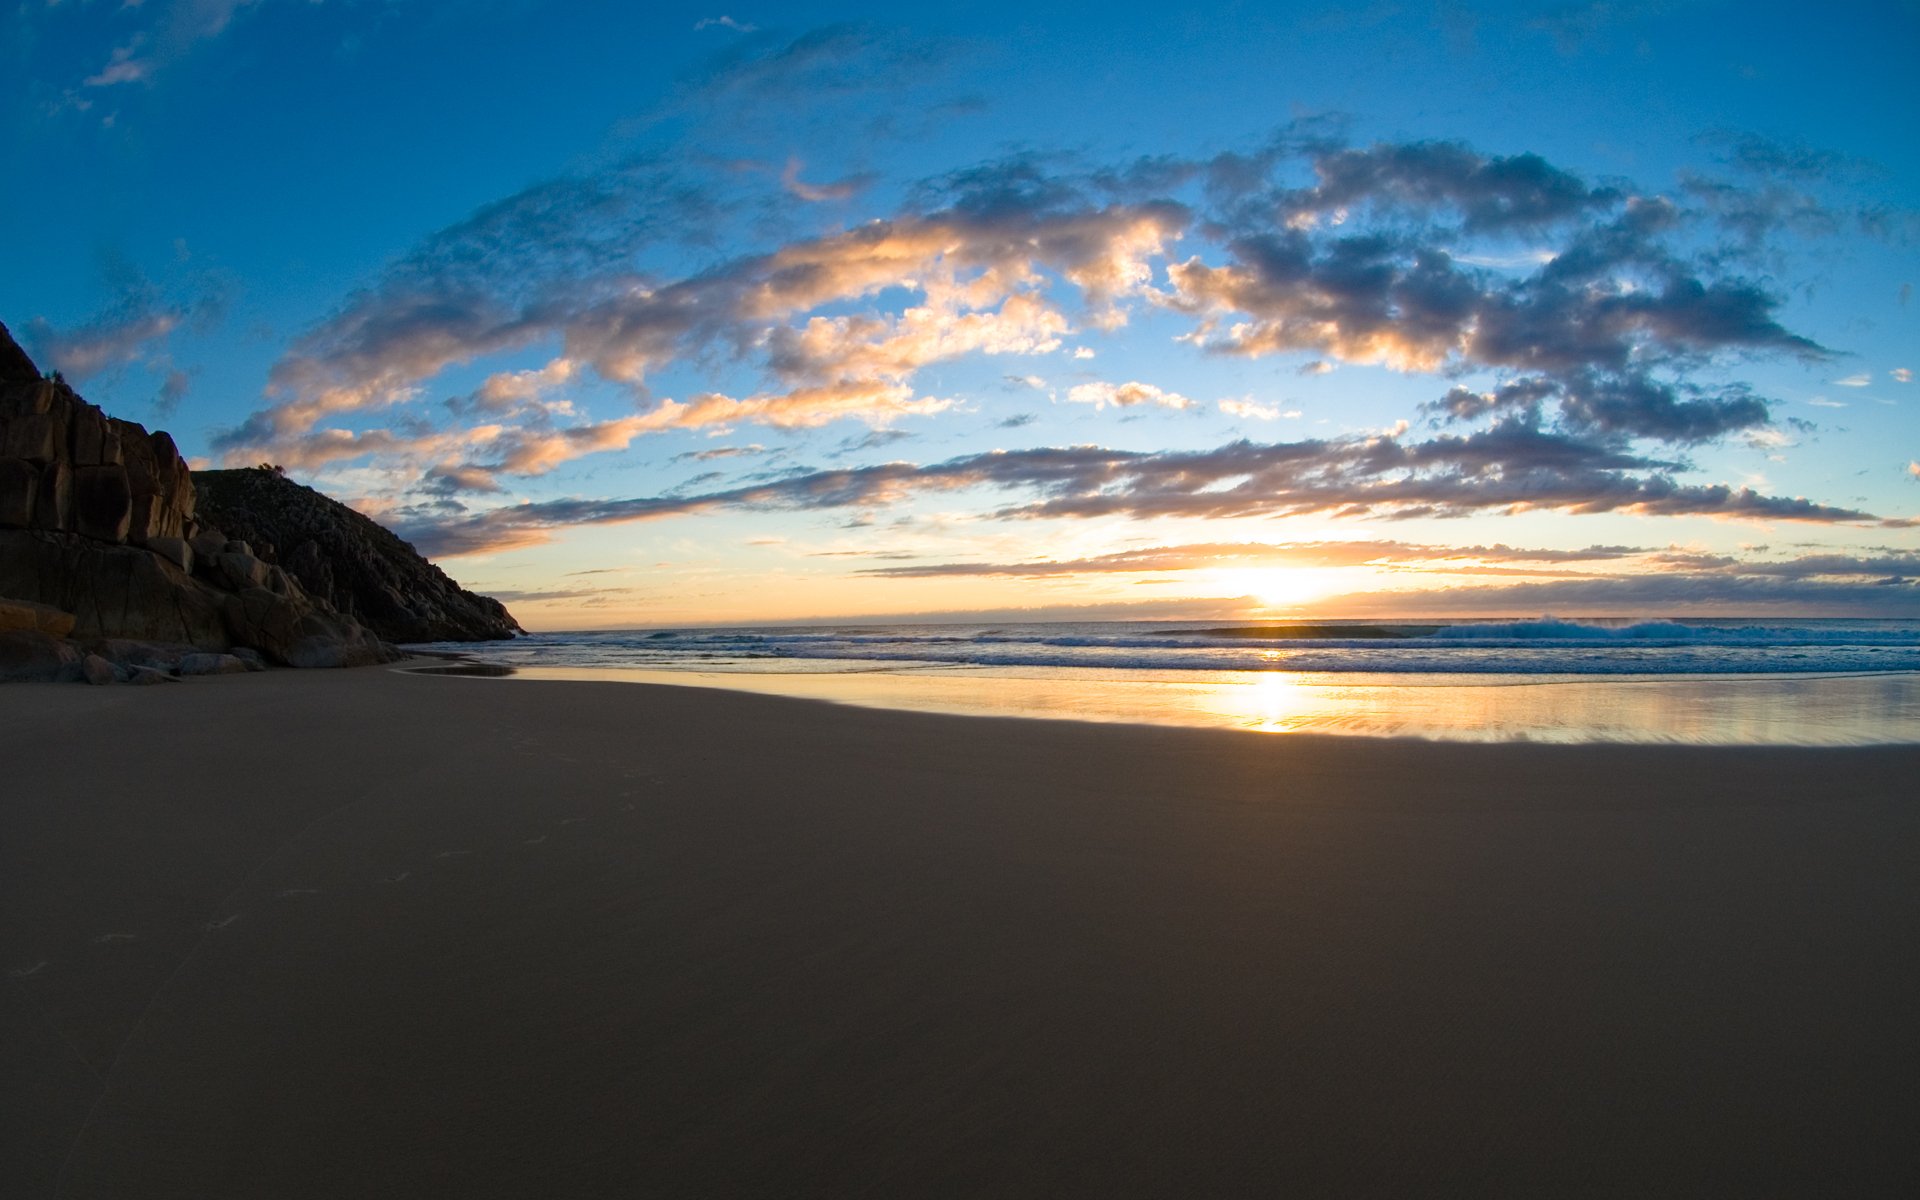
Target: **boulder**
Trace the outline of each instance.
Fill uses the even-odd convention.
[[[23,682],[51,682],[63,679],[79,664],[80,656],[70,644],[48,634],[34,630],[0,631],[0,681]]]
[[[270,567],[245,551],[224,551],[203,563],[203,572],[218,580],[227,589],[238,592],[253,588],[268,587]]]
[[[0,598],[0,631],[36,630],[54,637],[65,638],[73,632],[77,620],[73,615],[47,605],[26,601]]]
[[[184,572],[192,574],[195,562],[194,554],[190,544],[184,537],[153,537],[146,540],[145,545],[148,550],[166,559]]]
[[[97,654],[87,654],[82,659],[80,665],[82,681],[90,685],[99,686],[115,683],[117,678],[112,664]]]
[[[178,682],[175,676],[165,671],[147,667],[133,666],[125,669],[125,683],[137,685],[147,685]]]
[[[104,658],[119,668],[138,666],[172,672],[176,670],[185,656],[195,652],[192,647],[169,643],[161,643],[122,638],[96,638],[87,640],[82,649]]]

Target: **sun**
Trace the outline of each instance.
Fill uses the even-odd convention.
[[[1232,597],[1250,597],[1266,609],[1282,609],[1296,607],[1323,594],[1326,589],[1325,582],[1313,571],[1274,567],[1270,568],[1236,568],[1216,572],[1219,585]]]

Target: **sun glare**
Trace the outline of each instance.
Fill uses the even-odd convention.
[[[1252,598],[1266,609],[1293,608],[1325,593],[1325,581],[1313,571],[1276,567],[1225,570],[1218,573],[1218,584],[1228,596]]]

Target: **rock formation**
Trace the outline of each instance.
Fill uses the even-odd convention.
[[[222,508],[294,547],[301,571],[322,584],[311,591],[264,546],[261,553],[199,512],[193,478],[169,435],[106,416],[56,377],[44,377],[0,324],[0,678],[98,678],[103,664],[121,679],[143,678],[137,672],[213,673],[265,662],[302,667],[363,665],[398,657],[376,632],[330,602],[344,579],[352,609],[389,614],[361,597],[381,588],[384,567],[395,610],[420,619],[390,624],[397,639],[427,628],[435,638],[505,637],[519,628],[497,603],[462,592],[392,535],[362,517],[358,527],[329,509],[324,533],[297,537],[298,523],[279,523],[282,509],[237,501]],[[417,565],[402,571],[388,543],[398,545]],[[353,538],[380,535],[374,549],[354,551]],[[461,620],[445,615],[457,607],[449,597],[465,598]],[[437,591],[419,582],[424,569],[439,582]],[[322,505],[348,511],[301,488]]]
[[[500,602],[462,589],[440,569],[418,555],[408,543],[369,518],[269,468],[193,472],[200,520],[220,527],[229,536],[246,541],[260,561],[283,568],[311,595],[322,599],[390,642],[508,640],[523,631]]]

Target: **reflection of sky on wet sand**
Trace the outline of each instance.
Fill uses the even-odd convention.
[[[1236,729],[1270,733],[1308,733],[1471,741],[1600,742],[1835,745],[1920,742],[1920,675],[1627,679],[1548,677],[1500,679],[1426,675],[1353,682],[1352,677],[1274,672],[1162,673],[1032,668],[752,672],[527,667],[515,672],[520,678],[635,682],[717,687],[868,706],[950,714],[1088,720]]]

